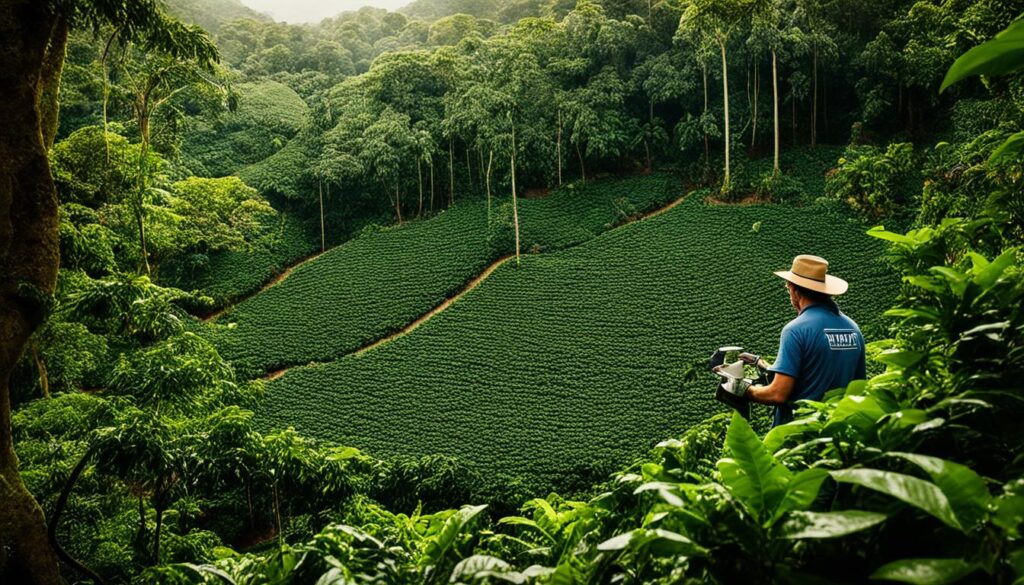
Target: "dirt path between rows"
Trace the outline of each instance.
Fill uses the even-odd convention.
[[[360,356],[376,348],[386,344],[413,331],[424,323],[441,313],[481,284],[501,266],[516,256],[510,253],[493,262],[458,291],[447,298],[442,302],[400,329],[343,356]],[[667,204],[649,211],[629,217],[612,230],[663,214],[682,203],[688,196],[684,195]],[[265,374],[262,379],[268,381],[272,381],[281,377],[294,367],[303,367],[313,365],[319,362],[308,363],[285,367]],[[533,253],[526,253],[522,255],[533,255]]]
[[[278,284],[286,278],[298,267],[308,262],[313,261],[334,248],[332,247],[301,258],[289,265],[281,272],[272,278],[258,289],[241,297],[227,304],[223,307],[201,318],[201,322],[208,323],[213,321],[242,302],[257,295]]]
[[[514,253],[503,257],[493,262],[455,294],[447,298],[441,303],[419,317],[401,329],[353,352],[349,355],[359,356],[375,348],[392,341],[411,332],[430,319],[445,310],[455,302],[474,289],[485,280],[498,268],[506,262],[514,258]]]

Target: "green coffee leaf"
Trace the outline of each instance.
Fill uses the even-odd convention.
[[[908,475],[874,469],[846,469],[829,472],[833,479],[841,483],[847,483],[861,486],[896,498],[933,516],[949,526],[959,530],[963,529],[956,516],[948,499],[941,489],[933,483]]]
[[[886,564],[874,572],[870,578],[874,580],[885,580],[894,581],[916,585],[943,585],[953,583],[970,574],[978,568],[976,564],[968,562],[962,559],[906,559]]]
[[[814,512],[798,511],[792,512],[782,526],[781,532],[782,538],[793,539],[819,539],[840,537],[872,527],[882,522],[888,517],[884,514],[857,510],[846,510],[835,512]]]

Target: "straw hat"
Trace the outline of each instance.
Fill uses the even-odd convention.
[[[774,272],[775,275],[801,287],[829,295],[840,295],[846,292],[849,284],[844,280],[827,274],[828,262],[823,258],[811,255],[797,255],[793,261],[791,270]]]

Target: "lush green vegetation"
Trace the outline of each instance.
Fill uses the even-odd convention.
[[[1021,2],[896,0],[863,4],[809,0],[417,0],[398,12],[363,7],[309,26],[272,22],[234,0],[6,0],[0,3],[0,506],[0,582],[7,583],[728,583],[1021,583],[1024,579],[1024,473],[1021,435],[1024,325],[1024,23]],[[868,377],[796,406],[796,421],[770,429],[764,408],[746,420],[719,412],[703,357],[724,342],[770,354],[791,311],[772,271],[800,252],[823,253],[853,286],[841,303],[869,337]],[[253,294],[302,258],[327,250],[260,294]],[[629,221],[685,193],[691,198],[653,218]],[[257,377],[282,366],[295,366],[267,383]],[[227,307],[211,325],[196,318]]]
[[[305,124],[309,108],[299,95],[285,85],[272,81],[259,81],[240,84],[231,88],[238,99],[234,111],[224,113],[216,119],[191,130],[184,139],[182,147],[183,164],[194,175],[218,177],[236,173],[244,167],[266,159],[282,148]]]
[[[208,336],[243,375],[254,376],[289,366],[333,359],[352,352],[400,328],[442,302],[480,272],[491,261],[512,251],[511,217],[506,205],[493,203],[491,224],[488,228],[488,205],[483,201],[458,205],[435,217],[394,228],[370,229],[355,239],[296,269],[285,281],[236,306],[217,320]],[[670,176],[655,174],[635,180],[605,180],[585,185],[570,185],[543,199],[523,201],[520,212],[524,250],[547,250],[580,243],[636,214],[681,196],[680,187]]]
[[[794,239],[811,243],[855,284],[842,308],[869,329],[895,296],[897,281],[880,261],[881,247],[870,242],[861,225],[823,207],[746,206],[741,208],[702,205],[700,192],[664,215],[618,229],[568,251],[525,257],[519,269],[508,263],[459,302],[408,335],[366,353],[329,364],[291,369],[284,377],[269,384],[267,399],[257,410],[257,422],[268,428],[294,427],[301,433],[385,455],[446,453],[458,457],[495,487],[519,480],[525,493],[544,496],[552,487],[570,491],[587,486],[647,450],[652,438],[676,436],[719,410],[708,391],[706,378],[687,380],[688,370],[701,367],[711,348],[740,341],[759,353],[775,353],[778,331],[791,315],[785,296],[771,293],[781,288],[769,271],[750,270],[758,266],[786,266]]]

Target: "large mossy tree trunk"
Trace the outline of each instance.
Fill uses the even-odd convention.
[[[0,54],[4,55],[0,73],[0,117],[5,125],[0,135],[0,504],[0,583],[58,584],[60,580],[57,556],[47,541],[46,524],[42,509],[24,485],[19,474],[11,426],[10,377],[33,331],[44,321],[48,296],[54,292],[59,261],[57,199],[46,151],[52,142],[57,128],[58,89],[67,36],[67,23],[52,11],[48,3],[35,0],[4,0],[0,5]]]

